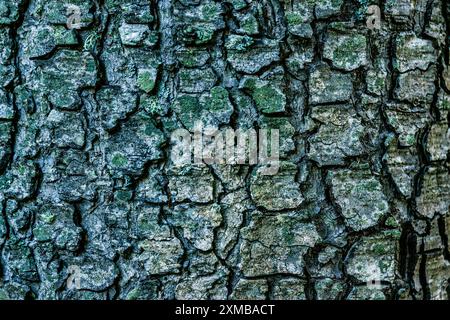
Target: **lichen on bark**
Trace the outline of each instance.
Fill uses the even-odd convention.
[[[222,0],[8,0],[0,2],[0,299],[449,299],[450,259],[448,240],[450,229],[450,2],[446,0],[357,1],[351,0]],[[196,121],[226,129],[280,129],[280,171],[274,176],[262,175],[259,165],[195,164],[177,167],[171,159],[171,132],[179,128],[191,129]],[[380,28],[371,29],[366,22],[368,2],[383,9]]]

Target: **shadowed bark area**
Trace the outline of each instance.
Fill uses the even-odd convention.
[[[449,300],[450,256],[448,241],[450,229],[450,1],[446,0],[285,0],[145,0],[0,0],[0,299],[420,299]],[[171,157],[174,146],[171,135],[177,128],[192,131],[196,122],[222,130],[279,129],[279,173],[267,176],[260,164],[195,163],[177,166]]]

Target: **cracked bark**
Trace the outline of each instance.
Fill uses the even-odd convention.
[[[382,30],[368,30],[365,23],[366,1],[214,1],[210,0],[114,1],[73,0],[80,9],[82,28],[67,30],[65,8],[59,1],[9,0],[0,11],[0,38],[5,43],[0,53],[0,147],[6,151],[0,153],[0,298],[18,299],[449,299],[450,257],[448,246],[450,192],[449,165],[450,80],[446,71],[449,66],[449,0],[417,1],[415,8],[408,0],[379,4],[382,12]],[[273,177],[258,176],[258,166],[193,165],[175,169],[171,160],[170,133],[177,128],[189,128],[195,119],[224,128],[261,128],[285,122],[294,129],[281,136],[283,172]],[[69,289],[66,282],[70,265],[81,268],[81,288]],[[226,95],[216,97],[214,87]]]

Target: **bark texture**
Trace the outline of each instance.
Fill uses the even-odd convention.
[[[0,299],[449,299],[450,259],[448,240],[450,229],[449,113],[450,109],[450,1],[446,0],[258,0],[152,0],[0,0]],[[210,164],[175,167],[171,160],[170,134],[177,128],[191,128],[196,121],[226,129],[280,128],[281,167],[277,176],[262,175],[258,165],[228,165]],[[367,23],[370,5],[380,7],[381,28],[371,28]]]

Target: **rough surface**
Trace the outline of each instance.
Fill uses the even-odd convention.
[[[450,255],[448,241],[450,230],[450,52],[450,2],[446,0],[367,1],[363,0],[228,0],[224,1],[206,0],[0,0],[0,299],[450,299]],[[226,129],[280,129],[280,171],[274,176],[263,175],[258,165],[196,164],[176,167],[171,160],[170,134],[177,128],[191,128],[196,121]],[[368,5],[380,5],[382,16],[380,29],[369,29],[366,23]],[[68,9],[69,3],[78,7],[79,21]]]

